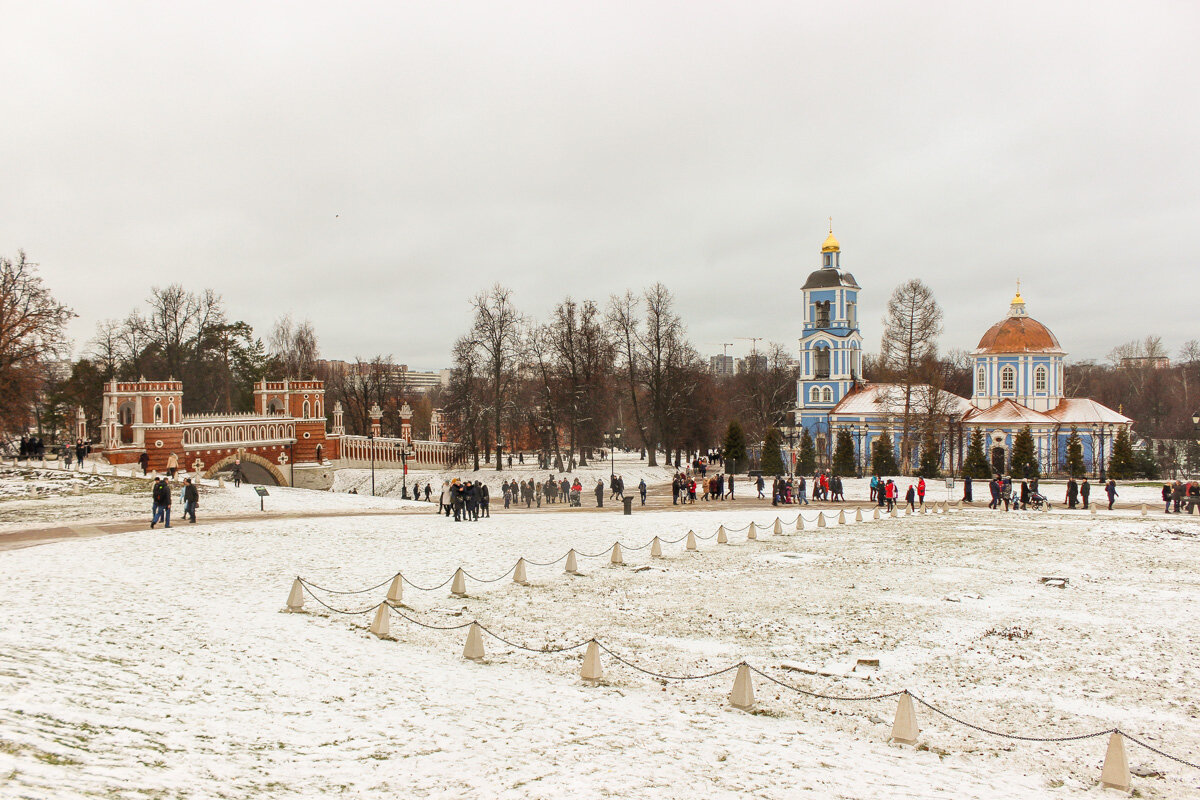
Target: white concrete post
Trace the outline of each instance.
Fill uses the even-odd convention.
[[[655,536],[652,541],[651,550],[651,558],[663,558],[661,543],[659,537]]]
[[[472,622],[468,629],[468,633],[463,653],[463,659],[478,661],[483,660],[485,656],[485,651],[480,627],[477,622]]]
[[[892,730],[890,740],[903,744],[915,745],[919,731],[915,715],[915,711],[911,695],[906,692],[900,697]]]
[[[593,684],[603,679],[603,672],[601,664],[598,643],[593,639],[588,645],[585,654],[581,674],[582,680]]]
[[[386,597],[387,601],[395,605],[400,605],[403,601],[403,579],[401,574],[397,573],[394,577],[389,587]]]
[[[1124,736],[1118,731],[1114,731],[1110,737],[1100,779],[1102,788],[1111,788],[1126,792],[1130,790],[1131,781],[1127,758],[1123,742]]]
[[[735,678],[733,689],[729,697],[730,704],[736,708],[748,711],[753,709],[755,701],[750,669],[747,664],[743,663],[738,666]]]
[[[723,525],[718,527],[717,538],[717,544],[725,544],[728,542],[727,535],[725,529]]]
[[[696,551],[698,548],[696,538],[693,531],[689,530],[687,537],[686,544],[686,549],[690,551]]]
[[[616,565],[624,565],[622,549],[621,548],[619,542],[615,542],[613,546],[610,561],[611,564]]]
[[[568,553],[566,563],[565,570],[566,574],[577,575],[578,571],[576,554],[573,548]]]
[[[757,539],[757,535],[755,523],[751,522],[748,529],[747,538],[749,540],[753,540]]]
[[[386,638],[390,636],[390,608],[387,603],[380,603],[377,609],[374,617],[369,629],[370,633],[380,638]]]
[[[451,588],[451,594],[458,597],[465,597],[467,593],[465,582],[465,575],[464,570],[460,567],[455,572]]]
[[[304,595],[304,590],[300,580],[297,576],[293,583],[287,601],[286,612],[299,612],[303,611]]]
[[[514,583],[524,586],[528,586],[528,582],[526,572],[526,561],[522,556],[518,561],[514,570],[513,579]]]

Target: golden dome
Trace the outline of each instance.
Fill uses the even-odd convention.
[[[823,243],[821,251],[822,253],[831,252],[840,252],[840,245],[838,241],[834,236],[830,230],[829,234]]]

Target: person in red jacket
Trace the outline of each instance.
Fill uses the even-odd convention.
[[[916,489],[918,501],[923,509],[926,490],[926,485],[923,477],[920,477]]]

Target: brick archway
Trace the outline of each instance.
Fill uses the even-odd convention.
[[[287,479],[277,466],[261,456],[251,452],[245,452],[240,455],[241,461],[256,464],[269,472],[279,486],[289,486]],[[204,472],[203,478],[213,478],[222,468],[234,464],[240,457],[236,454],[232,454],[216,462]]]

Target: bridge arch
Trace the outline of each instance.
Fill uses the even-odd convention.
[[[287,479],[277,466],[265,458],[252,452],[245,452],[240,454],[240,458],[243,465],[251,464],[264,470],[274,481],[274,485],[283,486],[289,486]],[[222,470],[233,465],[239,458],[239,454],[232,454],[216,462],[204,472],[203,477],[208,478],[214,477]],[[265,481],[254,481],[251,475],[246,475],[244,469],[243,481],[249,483],[268,483]]]

